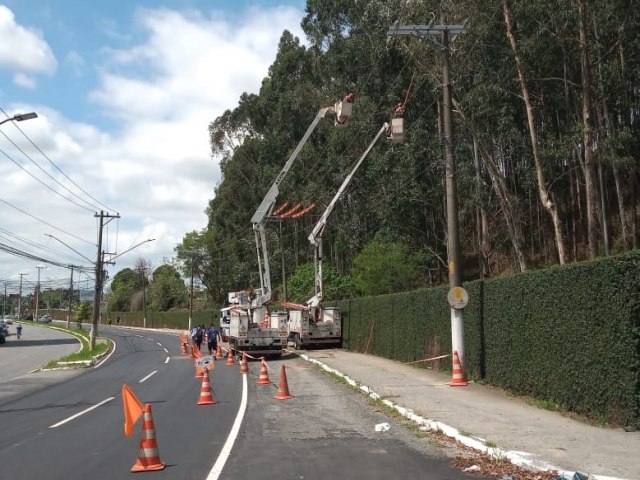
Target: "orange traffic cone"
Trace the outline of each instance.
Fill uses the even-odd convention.
[[[208,369],[205,369],[202,376],[203,380],[202,381],[200,396],[198,403],[198,405],[207,405],[217,403],[213,396],[212,388],[209,379],[209,374]]]
[[[187,355],[186,347],[185,343],[181,342],[180,347],[180,354],[185,355]]]
[[[293,398],[293,396],[289,393],[285,367],[286,366],[282,365],[281,370],[279,386],[277,394],[274,398],[279,400],[283,400]]]
[[[233,354],[233,348],[231,347],[229,347],[227,358],[226,366],[231,366],[236,365]]]
[[[468,383],[464,374],[462,368],[459,357],[457,351],[454,351],[453,366],[453,375],[452,380],[449,385],[452,386],[467,386]]]
[[[218,343],[216,350],[215,358],[217,359],[221,359],[223,358],[221,346]]]
[[[243,352],[242,358],[240,366],[241,366],[240,370],[240,374],[248,374],[249,372],[247,358],[247,356],[245,352]]]
[[[196,365],[195,369],[196,371],[195,378],[202,378],[204,375],[204,370],[208,369],[206,367],[201,367],[198,365]]]
[[[144,410],[143,431],[139,446],[139,453],[136,463],[131,467],[131,472],[152,471],[164,470],[165,464],[160,460],[158,451],[153,419],[150,405],[146,403]]]
[[[261,370],[259,375],[259,379],[257,383],[257,384],[262,385],[270,385],[271,383],[270,379],[269,378],[267,369],[267,365],[264,359],[265,358],[262,358],[261,365]]]

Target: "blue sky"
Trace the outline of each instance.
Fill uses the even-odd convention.
[[[0,31],[4,40],[0,48],[0,106],[8,115],[35,110],[39,118],[15,124],[11,121],[0,126],[0,229],[0,243],[66,264],[86,263],[75,251],[95,259],[97,229],[94,214],[99,208],[119,213],[122,219],[112,222],[105,233],[106,250],[119,253],[147,238],[157,239],[119,258],[111,274],[144,258],[155,268],[174,256],[173,249],[186,233],[206,227],[205,209],[220,178],[217,162],[209,156],[207,125],[226,109],[235,107],[242,91],[256,92],[274,59],[281,34],[286,29],[302,38],[300,27],[306,1],[300,0],[136,0],[0,0]],[[38,262],[0,252],[0,281],[17,282],[19,273],[29,273],[29,282],[36,279]],[[68,270],[52,266],[41,272],[42,282],[68,277]]]

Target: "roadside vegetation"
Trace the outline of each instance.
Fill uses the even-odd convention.
[[[95,360],[108,352],[111,347],[111,342],[105,338],[97,337],[96,344],[94,351],[90,349],[89,340],[89,336],[90,330],[79,328],[68,329],[63,327],[56,327],[56,329],[66,331],[80,340],[82,346],[79,351],[63,357],[57,360],[51,361],[44,366],[43,369],[68,368],[83,368],[94,364]]]

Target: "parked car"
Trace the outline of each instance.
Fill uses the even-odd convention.
[[[42,315],[38,320],[38,322],[43,323],[50,323],[52,320],[52,316],[50,315]]]
[[[1,334],[6,337],[9,336],[9,328],[5,321],[4,320],[0,320],[0,334]]]
[[[4,315],[3,319],[4,321],[7,325],[11,325],[13,322],[13,320],[11,316],[9,315]]]

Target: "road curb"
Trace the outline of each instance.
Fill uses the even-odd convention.
[[[489,447],[480,439],[461,434],[457,428],[451,426],[435,420],[425,418],[415,413],[410,409],[386,399],[367,386],[361,384],[347,375],[333,368],[322,362],[312,358],[305,354],[298,354],[299,358],[318,366],[327,372],[344,379],[347,383],[372,399],[381,402],[402,416],[417,424],[421,430],[440,432],[464,445],[474,449],[495,459],[506,460],[517,466],[543,472],[556,471],[563,480],[572,480],[578,478],[584,478],[585,474],[573,471],[568,471],[545,462],[533,459],[534,455],[526,452],[505,450],[495,447]],[[588,480],[631,480],[615,477],[597,475],[589,475]]]

